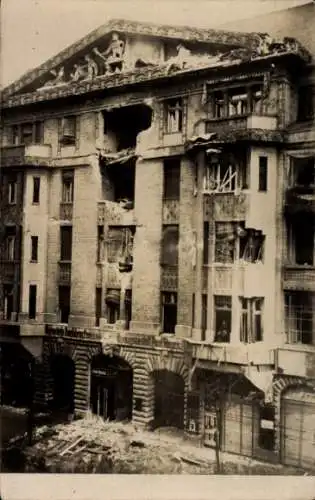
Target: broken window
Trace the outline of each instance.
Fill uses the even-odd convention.
[[[167,333],[175,333],[175,328],[177,321],[177,294],[170,292],[163,292],[161,297],[162,305],[162,332]]]
[[[60,229],[60,260],[63,261],[71,261],[72,257],[72,226],[61,226]]]
[[[105,170],[103,176],[103,186],[107,192],[105,192],[105,197],[107,197],[113,201],[130,205],[129,209],[133,207],[135,192],[135,159],[131,159],[121,164],[118,163],[105,166]]]
[[[273,451],[275,443],[275,410],[273,406],[269,404],[265,404],[262,406],[260,406],[259,425],[259,436],[258,441],[259,447],[266,450]]]
[[[288,223],[289,243],[289,260],[293,263],[299,265],[307,265],[314,266],[314,239],[315,223],[313,214],[309,213],[304,213],[302,217],[298,216],[293,217]]]
[[[222,263],[232,263],[234,262],[236,247],[236,238],[235,223],[231,222],[215,222],[215,262]]]
[[[178,266],[178,252],[179,230],[178,225],[164,225],[162,231],[162,237],[161,260],[161,264],[169,266]]]
[[[165,133],[176,133],[182,131],[183,121],[183,102],[182,98],[176,98],[165,101]]]
[[[248,111],[248,97],[246,88],[236,88],[238,89],[233,89],[228,92],[228,115],[232,117],[233,116],[240,116],[246,114]]]
[[[5,237],[4,241],[5,243],[5,260],[12,261],[16,260],[15,259],[15,255],[16,237],[16,227],[14,226],[6,226],[5,231]]]
[[[165,160],[164,161],[164,187],[163,191],[164,195],[164,199],[179,200],[180,196],[180,158],[170,158]]]
[[[133,256],[133,251],[134,227],[124,227],[122,226],[118,227],[112,226],[108,228],[107,239],[107,261],[111,263],[119,263],[120,270],[130,270],[130,265],[132,268]]]
[[[287,342],[291,344],[299,343],[306,344],[312,344],[313,328],[313,315],[314,293],[303,291],[296,291],[294,292],[285,292],[285,323]]]
[[[76,139],[76,133],[77,129],[76,116],[70,116],[62,118],[61,123],[61,127],[59,141],[62,145],[75,145]]]
[[[248,181],[247,156],[245,151],[236,155],[227,153],[217,154],[211,154],[205,168],[204,183],[204,191],[209,192],[227,193],[234,192],[238,189],[244,189],[248,188]]]
[[[137,104],[139,105],[122,106],[122,107],[104,111],[104,141],[105,149],[112,153],[136,147],[138,134],[151,126],[152,114],[152,110],[150,106],[143,104]]]
[[[245,298],[241,297],[241,320],[240,337],[240,341],[246,343],[258,342],[263,340],[262,312],[264,299],[262,298]]]
[[[74,178],[74,171],[72,170],[66,170],[62,172],[62,202],[65,203],[73,203]]]
[[[214,342],[230,342],[231,329],[232,321],[232,296],[214,296],[215,320],[215,335]]]
[[[263,261],[264,255],[265,235],[263,235],[262,231],[248,228],[244,229],[244,223],[240,223],[237,228],[238,236],[239,234],[240,249],[239,258],[248,262],[255,263],[253,262]]]

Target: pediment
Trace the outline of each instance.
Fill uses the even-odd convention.
[[[4,101],[13,96],[20,94],[43,94],[50,90],[68,89],[76,84],[99,81],[116,74],[138,72],[144,68],[164,68],[167,72],[228,64],[232,61],[239,60],[250,60],[254,53],[259,55],[259,50],[268,52],[271,41],[267,35],[254,33],[240,33],[217,30],[212,30],[158,25],[120,20],[113,20],[100,27],[73,44],[37,68],[28,72],[18,80],[3,90],[2,97]],[[291,45],[297,42],[291,40]]]

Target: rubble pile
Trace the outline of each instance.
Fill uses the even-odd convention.
[[[158,440],[152,433],[138,429],[130,423],[109,422],[90,414],[83,419],[64,424],[59,424],[52,429],[46,426],[37,429],[35,437],[35,444],[26,450],[26,472],[81,473],[142,473],[159,474],[163,473],[172,474],[206,474],[213,473],[211,463],[197,461],[192,457],[182,457],[172,444]]]

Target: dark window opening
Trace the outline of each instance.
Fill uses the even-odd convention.
[[[5,228],[4,243],[4,248],[5,260],[12,261],[16,260],[16,242],[17,230],[16,226],[6,226]]]
[[[33,127],[34,129],[33,123],[25,123],[21,125],[21,144],[28,145],[32,144],[34,142],[33,139]]]
[[[33,196],[32,201],[34,204],[38,204],[40,201],[40,177],[33,177]]]
[[[303,121],[312,120],[314,117],[314,97],[315,91],[314,86],[304,86],[299,89],[298,94],[298,106],[297,121]]]
[[[70,313],[70,308],[71,288],[68,286],[60,286],[59,289],[59,301],[60,319],[61,323],[63,323],[67,324],[68,322],[69,317]]]
[[[110,187],[109,190],[111,194],[112,201],[131,204],[129,208],[133,208],[133,205],[135,197],[135,159],[131,159],[121,164],[115,164],[104,167],[105,170],[103,175],[104,175],[103,183],[108,183]],[[107,197],[105,193],[105,198]]]
[[[259,430],[259,438],[258,443],[261,448],[266,450],[273,451],[275,444],[275,431],[274,427],[275,413],[275,409],[270,405],[260,406],[260,410],[259,423],[260,423]]]
[[[206,265],[209,263],[209,235],[210,237],[209,228],[209,223],[208,221],[204,221],[203,234],[203,264]]]
[[[289,234],[291,233],[292,242],[293,246],[293,253],[295,256],[295,264],[300,265],[307,265],[314,266],[314,237],[315,223],[314,219],[313,214],[306,213],[301,217],[297,217],[291,220],[289,224]]]
[[[37,291],[37,285],[30,285],[29,288],[29,318],[32,319],[36,319],[36,311]]]
[[[69,117],[64,117],[61,121],[61,126],[60,137],[59,142],[63,145],[67,146],[68,145],[75,145],[77,129],[76,116],[67,116]]]
[[[120,270],[129,271],[132,266],[133,262],[133,244],[135,232],[135,226],[119,226],[121,227],[110,226],[108,229],[106,241],[107,251],[107,261],[111,263],[119,262]]]
[[[263,261],[264,257],[265,237],[260,230],[244,228],[245,223],[241,223],[238,229],[239,233],[240,251],[240,259],[253,263]]]
[[[126,290],[125,293],[125,329],[128,330],[129,330],[130,326],[130,323],[132,319],[132,290]]]
[[[3,285],[3,293],[4,309],[3,307],[4,313],[4,319],[7,320],[11,320],[12,314],[14,311],[14,294],[13,285]]]
[[[63,261],[71,261],[72,257],[72,226],[61,226],[60,229],[60,260]]]
[[[292,187],[302,187],[306,188],[315,186],[315,160],[313,156],[309,158],[291,158],[290,168],[291,174],[290,183]]]
[[[231,329],[232,325],[232,300],[231,296],[214,296],[215,318],[215,342],[230,342]]]
[[[175,158],[173,159],[168,159],[164,161],[164,187],[163,191],[164,195],[164,199],[179,200],[180,198],[180,158]]]
[[[100,320],[102,313],[102,288],[96,288],[95,305],[96,316],[95,321],[95,325],[98,327],[100,324]]]
[[[12,132],[12,144],[15,145],[19,145],[20,143],[20,129],[19,125],[13,125],[11,130]]]
[[[67,170],[62,173],[62,202],[65,203],[73,203],[74,180],[74,171],[72,170]]]
[[[161,260],[161,265],[170,266],[178,266],[178,250],[179,234],[179,230],[178,225],[164,225],[162,231],[162,237]]]
[[[136,105],[134,106],[127,106],[104,112],[104,133],[108,140],[109,152],[118,152],[125,149],[135,148],[137,141],[137,137],[140,132],[147,129],[151,126],[152,110],[149,106],[143,105]]]
[[[11,204],[16,204],[17,200],[17,181],[18,180],[10,178],[8,182],[8,203]]]
[[[222,263],[233,263],[235,258],[236,248],[236,240],[237,236],[235,223],[231,222],[215,222],[215,262]]]
[[[241,317],[240,340],[241,342],[246,343],[258,342],[263,340],[263,328],[262,319],[264,298],[241,298]]]
[[[195,294],[192,294],[192,328],[195,328]]]
[[[104,226],[102,225],[98,225],[97,247],[97,262],[102,262],[104,258]]]
[[[213,94],[213,117],[216,118],[221,118],[225,116],[225,108],[224,95],[222,91],[218,91]]]
[[[163,292],[162,295],[162,332],[167,333],[175,333],[175,329],[177,321],[177,294],[170,292]]]
[[[207,305],[208,297],[206,294],[202,294],[202,300],[201,319],[201,340],[204,341],[205,341],[206,337],[207,323]]]
[[[165,133],[176,133],[182,131],[183,123],[183,100],[180,98],[168,99],[170,100],[165,101]]]
[[[266,192],[268,188],[268,158],[260,155],[259,160],[259,183],[258,190],[261,192]]]
[[[38,236],[31,236],[31,261],[33,262],[37,262],[38,260]]]
[[[312,344],[313,340],[313,306],[314,296],[311,292],[299,291],[294,292],[285,292],[285,325],[287,340],[288,343],[293,344],[297,343],[308,344]]]

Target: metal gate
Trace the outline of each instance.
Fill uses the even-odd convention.
[[[284,464],[296,466],[308,469],[315,469],[314,463],[315,459],[315,394],[299,389],[291,389],[286,393],[282,399],[281,410],[281,459]]]
[[[166,370],[162,370],[154,372],[154,399],[155,403],[154,410],[154,420],[156,428],[164,426],[171,427],[176,427],[180,429],[184,429],[184,381],[181,376],[173,372]]]

